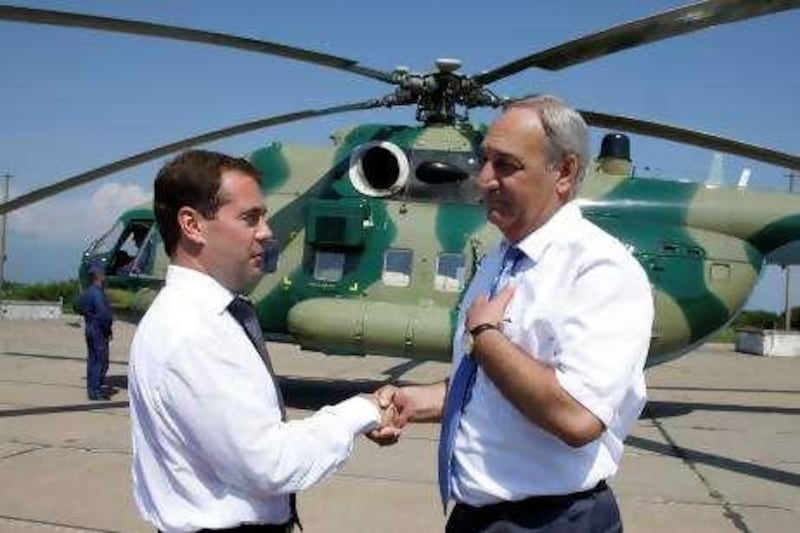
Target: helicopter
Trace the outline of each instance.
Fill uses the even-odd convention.
[[[458,59],[438,58],[432,71],[418,73],[402,67],[389,71],[370,68],[353,60],[273,42],[167,25],[65,12],[0,5],[0,20],[83,28],[178,40],[274,55],[331,68],[394,86],[393,92],[359,102],[276,115],[179,140],[85,172],[0,204],[0,215],[110,174],[206,142],[290,122],[361,110],[415,105],[417,125],[365,124],[334,131],[332,147],[271,144],[253,151],[249,158],[264,176],[263,189],[272,213],[270,221],[275,237],[265,262],[268,272],[251,293],[266,337],[336,354],[384,354],[407,358],[449,360],[458,300],[484,254],[502,238],[487,221],[474,178],[480,166],[479,148],[486,128],[469,122],[468,111],[477,108],[503,108],[510,100],[495,95],[490,84],[532,68],[556,71],[634,47],[707,28],[800,7],[800,1],[760,1],[713,0],[682,7],[572,40],[474,75],[463,74]],[[800,263],[792,242],[800,240],[800,200],[789,195],[691,183],[647,179],[634,175],[629,140],[622,132],[651,136],[745,157],[799,171],[799,156],[658,122],[579,109],[588,125],[615,131],[604,138],[598,155],[588,168],[577,199],[585,216],[623,242],[640,262],[650,278],[657,312],[647,366],[663,363],[704,342],[742,309],[766,262],[780,256],[782,264]],[[88,248],[82,258],[81,276],[92,261],[104,261],[114,304],[135,313],[144,312],[161,287],[168,263],[149,203],[122,213],[112,228]]]

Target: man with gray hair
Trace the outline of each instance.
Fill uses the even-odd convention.
[[[647,399],[643,371],[649,345],[654,311],[648,279],[640,265],[623,244],[584,218],[574,199],[588,162],[588,132],[581,115],[552,96],[537,96],[513,103],[491,126],[481,146],[485,162],[477,177],[489,219],[505,236],[499,246],[485,256],[462,300],[453,346],[451,379],[436,384],[398,388],[389,384],[375,393],[382,404],[396,407],[395,426],[401,427],[408,421],[442,421],[439,455],[439,481],[442,502],[456,501],[446,531],[571,531],[620,531],[622,526],[617,503],[605,480],[617,473],[624,441]],[[401,430],[389,425],[372,433],[372,439],[388,444],[397,439]]]

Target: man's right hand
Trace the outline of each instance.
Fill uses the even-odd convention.
[[[386,385],[374,392],[374,399],[381,410],[391,412],[390,422],[385,423],[382,427],[367,434],[369,438],[380,445],[388,445],[396,443],[408,422],[436,422],[440,420],[446,392],[446,382],[442,381],[428,385],[418,385],[402,387],[391,385]]]
[[[375,443],[383,446],[395,444],[399,439],[402,433],[402,429],[408,421],[409,417],[408,398],[403,394],[402,389],[392,385],[386,385],[374,392],[374,399],[382,413],[382,426],[366,434]]]

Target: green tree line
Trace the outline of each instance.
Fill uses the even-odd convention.
[[[62,308],[64,312],[73,312],[73,308],[72,303],[80,292],[80,287],[77,279],[70,279],[72,280],[28,284],[12,282],[5,282],[0,290],[0,299],[5,300],[40,301],[62,301]]]

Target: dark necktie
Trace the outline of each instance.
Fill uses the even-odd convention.
[[[438,470],[440,494],[445,511],[452,492],[452,463],[455,439],[461,414],[469,400],[471,389],[476,377],[478,364],[470,354],[464,354],[458,367],[449,384],[443,411],[441,431],[438,454]],[[494,298],[499,288],[503,287],[513,274],[520,259],[524,257],[524,253],[514,246],[509,246],[505,253],[501,267],[491,284],[489,294],[490,298]]]
[[[282,419],[285,420],[285,408],[280,389],[277,384],[277,381],[263,337],[261,327],[253,305],[248,299],[237,295],[228,306],[228,310],[233,317],[238,321],[245,331],[249,339],[256,349],[275,384],[276,391],[281,412]]]
[[[282,420],[286,420],[285,406],[280,388],[278,386],[271,362],[264,340],[260,324],[253,305],[248,299],[240,296],[235,296],[228,306],[228,310],[233,317],[238,321],[245,331],[249,339],[258,352],[271,378],[274,382]],[[296,524],[302,530],[296,506],[296,495],[292,492],[290,499],[291,516],[290,520],[292,524]]]

